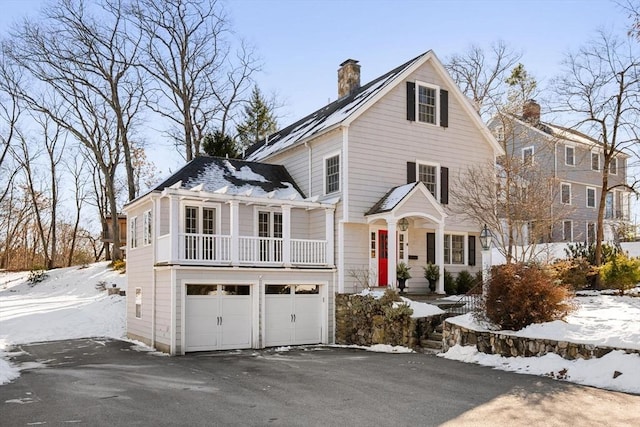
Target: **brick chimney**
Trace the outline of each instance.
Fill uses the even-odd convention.
[[[537,125],[540,121],[540,106],[534,99],[529,99],[524,103],[523,107],[523,111],[522,115],[524,120],[532,124]]]
[[[359,61],[352,59],[348,59],[340,64],[340,68],[338,70],[338,99],[347,96],[360,87],[360,65],[357,65]]]

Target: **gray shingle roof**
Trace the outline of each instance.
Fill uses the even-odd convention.
[[[270,155],[293,145],[299,141],[319,133],[343,121],[390,83],[400,74],[427,54],[427,51],[368,83],[350,94],[331,103],[273,134],[248,148],[244,157],[249,160],[259,161]]]

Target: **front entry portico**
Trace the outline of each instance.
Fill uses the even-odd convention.
[[[422,268],[429,263],[437,264],[441,273],[436,288],[436,293],[444,293],[444,246],[445,220],[447,215],[423,183],[416,182],[391,189],[366,215],[371,237],[377,241],[371,243],[378,250],[372,251],[372,268],[377,272],[377,285],[396,287],[397,283],[395,272],[399,262],[407,262],[412,269],[414,283],[426,280],[422,278]],[[434,250],[428,250],[426,236],[431,233],[435,234]],[[406,217],[406,230],[398,230],[398,222]]]

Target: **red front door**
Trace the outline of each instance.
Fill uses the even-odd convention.
[[[388,286],[388,235],[387,230],[379,230],[378,235],[378,286]]]

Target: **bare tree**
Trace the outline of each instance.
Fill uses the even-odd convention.
[[[147,92],[149,107],[173,124],[169,133],[188,162],[201,153],[201,143],[205,135],[215,127],[225,132],[234,110],[250,83],[251,75],[260,68],[252,49],[242,43],[235,53],[229,40],[231,34],[226,17],[217,0],[136,0],[131,10],[131,21],[142,31],[144,43],[143,49],[144,53],[139,64],[152,79],[156,90]]]
[[[503,103],[503,99],[506,89],[504,82],[508,72],[517,64],[521,57],[520,53],[513,50],[503,41],[495,41],[487,50],[477,45],[471,45],[466,52],[454,55],[446,62],[445,66],[456,83],[462,91],[471,101],[478,114],[486,118],[490,117],[495,111],[497,105]]]
[[[637,47],[628,40],[623,41],[600,30],[595,38],[576,51],[568,53],[563,61],[564,73],[554,81],[557,102],[556,111],[570,114],[571,118],[575,118],[574,128],[582,130],[587,134],[597,136],[598,141],[597,148],[602,151],[603,157],[601,189],[598,207],[596,234],[595,264],[600,265],[602,261],[602,243],[604,236],[604,222],[607,192],[621,186],[636,191],[638,186],[638,178],[631,184],[609,185],[609,178],[611,161],[621,152],[637,152],[640,126],[640,56],[637,51]]]
[[[0,51],[0,76],[4,74],[10,77],[4,85],[0,84],[0,203],[4,200],[8,193],[18,169],[12,161],[10,154],[10,150],[16,139],[18,122],[22,111],[18,98],[14,89],[14,83],[19,81],[20,77],[16,67],[12,66],[5,56]]]
[[[72,265],[75,253],[76,245],[79,235],[81,217],[81,213],[87,197],[86,180],[86,168],[82,160],[82,156],[75,155],[68,159],[65,165],[73,180],[73,189],[74,195],[75,213],[72,225],[72,230],[70,234],[70,239],[67,260],[67,267]]]
[[[137,53],[136,39],[122,16],[121,0],[103,0],[99,5],[100,16],[94,16],[91,9],[84,3],[71,0],[61,0],[46,10],[41,22],[25,21],[23,25],[15,31],[13,37],[5,46],[5,50],[13,61],[38,84],[20,87],[19,96],[33,111],[45,114],[91,152],[105,185],[113,229],[118,230],[117,216],[118,212],[115,184],[118,166],[124,161],[127,177],[128,199],[133,199],[136,195],[133,166],[131,138],[136,115],[140,111],[143,87],[137,68],[132,65]],[[121,257],[117,232],[113,248],[113,257],[117,259]]]
[[[58,169],[64,149],[64,140],[61,141],[61,130],[46,116],[31,116],[38,127],[37,134],[43,136],[34,138],[26,136],[23,132],[18,132],[20,143],[18,147],[12,151],[16,160],[24,174],[25,187],[32,204],[34,212],[34,218],[40,242],[44,260],[44,268],[49,269],[54,268],[57,250],[57,220],[59,201],[59,185],[60,173]],[[39,156],[45,154],[44,164],[39,162]]]

